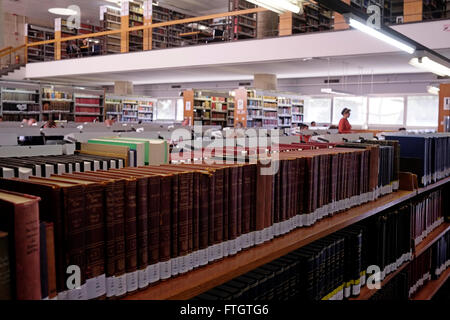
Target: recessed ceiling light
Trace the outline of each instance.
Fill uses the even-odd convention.
[[[75,15],[78,13],[76,11],[71,9],[65,8],[51,8],[47,10],[49,11],[49,12],[56,15],[62,15],[66,16]]]

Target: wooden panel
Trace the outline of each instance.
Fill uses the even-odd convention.
[[[287,12],[279,16],[280,20],[279,27],[279,36],[287,36],[292,35],[292,27],[293,13],[291,12]]]
[[[55,60],[61,60],[61,31],[56,31],[55,34],[55,41],[54,54]]]
[[[308,244],[398,204],[415,196],[416,192],[400,191],[381,198],[375,201],[354,208],[324,219],[311,227],[300,228],[288,234],[256,247],[241,252],[235,256],[227,258],[177,277],[170,279],[137,293],[126,297],[127,300],[143,300],[190,299],[198,295],[274,260]]]
[[[28,50],[27,46],[28,42],[28,36],[25,36],[24,39],[24,45],[25,43],[24,52],[24,63],[27,64],[28,62]]]
[[[129,30],[128,32],[129,24],[129,16],[121,16],[121,53],[125,53],[129,52]]]
[[[334,29],[337,30],[344,30],[349,29],[349,25],[345,22],[344,16],[336,12],[334,12]],[[350,5],[350,0],[340,0],[342,1],[349,5]]]
[[[183,92],[184,102],[184,120],[188,120],[188,125],[194,125],[194,91],[192,90],[187,90]]]
[[[149,30],[148,28],[143,30],[143,50],[145,51],[152,50],[152,37],[153,33],[151,27]],[[144,20],[144,25],[147,26],[151,25],[152,23],[152,17],[149,18]]]
[[[404,22],[411,22],[422,21],[423,13],[423,1],[421,0],[404,0],[404,5],[403,12]]]
[[[238,123],[242,123],[242,127],[245,128],[247,127],[247,91],[245,88],[235,89],[235,95],[234,100],[235,98],[234,115],[234,126],[237,127]]]
[[[439,132],[444,132],[444,119],[446,116],[450,116],[450,110],[444,110],[444,97],[450,97],[450,84],[441,84],[440,86],[439,101]]]

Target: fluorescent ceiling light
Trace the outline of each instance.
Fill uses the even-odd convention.
[[[439,95],[440,90],[441,89],[435,86],[429,85],[431,86],[427,86],[427,89],[428,93],[435,95]]]
[[[333,94],[340,95],[344,95],[348,96],[352,94],[350,93],[338,90],[335,90],[331,88],[322,88],[321,91],[322,93]]]
[[[353,18],[349,18],[349,25],[354,28],[389,44],[410,54],[414,53],[415,48],[398,40],[367,25]]]
[[[427,57],[418,57],[420,58],[415,58],[411,59],[409,63],[414,66],[423,70],[434,73],[440,76],[450,76],[450,68],[444,65],[434,61]]]
[[[49,11],[49,12],[56,15],[62,15],[67,16],[76,15],[77,13],[76,11],[71,9],[65,8],[51,8],[47,10]]]
[[[295,1],[295,5],[292,1],[288,0],[247,0],[247,1],[256,5],[259,6],[266,8],[279,14],[285,13],[286,11],[290,11],[295,13],[299,13],[300,12],[302,8],[301,7],[297,5],[298,1]]]

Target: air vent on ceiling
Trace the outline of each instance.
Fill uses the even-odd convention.
[[[242,86],[251,86],[251,82],[241,82],[237,85]]]
[[[328,80],[329,79],[325,80],[324,81],[325,84],[332,83],[340,83],[340,80],[338,79],[332,79]]]
[[[181,85],[172,85],[171,88],[174,89],[180,89],[181,87]]]

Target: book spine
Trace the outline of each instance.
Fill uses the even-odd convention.
[[[40,270],[40,236],[38,200],[34,200],[26,203],[15,206],[14,219],[14,240],[15,264],[16,300],[39,300],[42,298],[41,293]]]
[[[193,176],[193,184],[192,189],[193,187],[192,212],[192,250],[194,255],[193,260],[193,267],[196,268],[199,266],[199,261],[200,239],[200,221],[201,203],[200,199],[201,185],[202,174],[196,172]]]
[[[138,282],[139,290],[148,286],[148,279],[147,275],[148,257],[148,210],[149,212],[148,203],[148,191],[149,185],[148,178],[142,178],[137,180],[137,202],[136,200],[137,208],[137,256]]]
[[[178,203],[179,207],[178,212],[178,257],[183,257],[188,254],[189,238],[189,220],[188,222],[189,214],[189,176],[186,174],[179,174],[179,187],[178,196],[179,198]],[[181,265],[179,265],[179,272],[186,272],[185,265],[184,263]]]
[[[172,177],[161,177],[160,185],[161,191],[160,204],[160,208],[159,227],[159,251],[160,271],[160,275],[161,279],[165,279],[170,278],[171,274],[171,263],[170,265],[171,256],[172,242],[176,242],[178,240],[172,238],[172,231],[171,210],[172,200],[171,198],[172,182],[173,184]]]
[[[12,298],[11,269],[9,256],[9,244],[8,233],[0,232],[0,300],[11,300]]]
[[[46,234],[47,256],[48,278],[48,283],[49,299],[54,299],[57,295],[56,267],[55,256],[55,248],[54,227],[54,223],[45,223],[46,227]]]
[[[178,275],[178,267],[179,247],[180,242],[179,235],[179,227],[178,229],[179,219],[179,176],[177,175],[172,176],[172,181],[171,185],[172,189],[172,196],[170,200],[171,202],[171,254],[172,262],[171,266],[172,268],[171,272],[172,276]]]
[[[159,249],[160,237],[160,210],[162,213],[161,192],[161,178],[157,176],[152,176],[154,177],[149,178],[148,198],[148,207],[149,211],[148,222],[148,230],[149,234],[148,243],[148,264],[152,266],[158,263],[160,259]]]
[[[137,201],[136,197],[137,191],[137,180],[129,180],[126,182],[125,205],[125,249],[127,281],[127,292],[135,292],[138,288],[137,259],[138,258],[137,245]]]
[[[86,227],[86,271],[87,293],[88,299],[93,299],[102,296],[106,293],[105,282],[105,233],[105,221],[103,205],[104,185],[86,186],[85,203]]]
[[[127,186],[124,180],[120,180],[115,182],[114,193],[115,206],[114,209],[114,226],[115,248],[115,255],[114,259],[115,265],[115,278],[107,285],[108,289],[107,292],[114,292],[116,297],[120,297],[125,295],[127,291],[126,278],[126,243],[125,236],[125,203],[126,199],[125,195],[127,191]]]
[[[238,182],[237,186],[238,190],[237,199],[237,210],[236,229],[236,236],[239,240],[241,236],[242,234],[242,210],[243,194],[242,190],[243,184],[243,170],[242,166],[238,166],[240,167],[234,167],[233,169],[237,171]],[[242,244],[240,240],[237,244],[239,252],[242,248]]]
[[[224,256],[228,256],[229,252],[229,247],[228,249],[229,241],[228,243],[229,237],[229,217],[230,211],[229,213],[230,207],[230,188],[229,188],[231,176],[231,168],[227,168],[224,172],[223,189],[223,224],[222,222],[223,230],[223,238],[224,246],[223,250],[224,252]]]
[[[39,227],[40,239],[40,244],[39,242],[40,250],[40,272],[41,294],[41,299],[48,299],[49,295],[48,274],[48,263],[47,254],[46,231],[46,226],[45,222],[41,222]]]
[[[105,232],[105,267],[106,295],[109,299],[109,297],[115,296],[114,286],[109,285],[114,281],[113,278],[115,275],[115,260],[116,256],[115,243],[115,220],[116,202],[115,195],[116,197],[115,184],[117,182],[112,182],[105,185],[104,194],[104,204]]]
[[[199,249],[201,253],[200,262],[201,265],[204,265],[208,263],[208,258],[207,251],[209,244],[209,218],[211,202],[210,199],[210,188],[213,184],[212,179],[213,181],[213,175],[204,174],[201,176],[200,197],[199,225]]]

